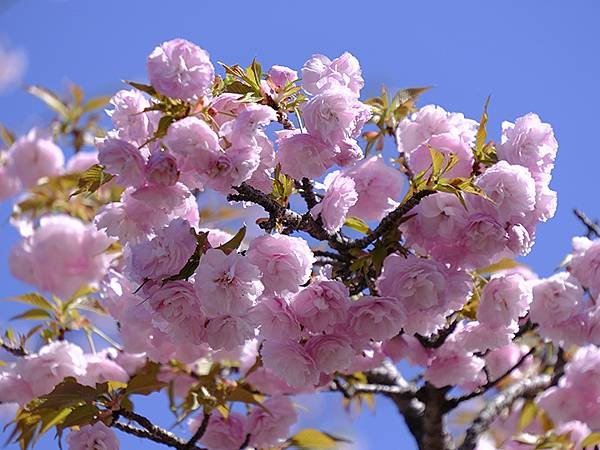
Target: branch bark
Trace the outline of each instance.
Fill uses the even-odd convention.
[[[160,427],[155,425],[147,418],[132,411],[122,410],[114,412],[115,421],[112,426],[124,432],[141,438],[150,440],[180,450],[207,450],[195,445],[195,441],[190,447],[187,442],[168,431]],[[118,421],[119,416],[125,418],[138,424],[144,428],[140,428],[124,423]]]
[[[558,377],[557,375],[542,374],[532,378],[525,379],[506,389],[487,404],[482,410],[467,430],[464,440],[458,450],[471,450],[475,449],[479,437],[488,430],[490,426],[502,411],[509,407],[518,399],[525,396],[532,396],[549,387],[557,381]]]
[[[350,241],[344,246],[347,248],[365,248],[374,242],[380,237],[398,227],[400,220],[411,210],[420,203],[423,198],[435,193],[435,191],[427,190],[424,190],[417,192],[405,202],[397,207],[397,208],[384,217],[376,228],[361,239]]]
[[[0,347],[9,353],[13,355],[18,357],[22,357],[26,356],[30,353],[22,347],[14,347],[2,341],[0,341]]]
[[[413,383],[406,381],[399,373],[395,367],[391,362],[387,361],[381,367],[367,372],[367,379],[369,383],[380,385],[396,386],[400,388],[400,392],[388,393],[383,394],[393,402],[404,419],[407,426],[419,446],[421,445],[423,434],[423,415],[425,408],[424,404],[416,398],[418,387]]]

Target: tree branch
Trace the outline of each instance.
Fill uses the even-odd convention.
[[[448,405],[449,410],[456,408],[460,403],[464,402],[483,394],[492,388],[496,386],[507,378],[530,356],[535,352],[535,348],[531,348],[526,354],[522,355],[515,365],[514,365],[497,378],[483,385],[479,388],[468,394],[455,398],[449,400]]]
[[[206,450],[196,446],[194,442],[189,448],[188,443],[167,430],[155,425],[147,418],[132,411],[122,410],[114,412],[115,421],[112,426],[126,433],[134,435],[138,437],[151,440],[179,450]],[[117,421],[120,416],[137,423],[143,427],[143,429]]]
[[[424,404],[416,398],[418,390],[416,385],[405,380],[390,361],[385,361],[382,367],[372,370],[366,373],[368,382],[379,385],[399,386],[402,391],[395,393],[384,393],[384,395],[394,402],[400,414],[402,415],[409,430],[414,437],[418,445],[420,445],[423,437],[423,416],[425,408]]]
[[[204,412],[203,418],[201,423],[195,433],[185,445],[182,450],[189,450],[194,448],[197,441],[202,438],[207,429],[210,418],[210,413]]]
[[[295,230],[306,232],[316,239],[323,241],[328,241],[332,248],[342,248],[347,242],[339,233],[331,234],[324,230],[312,217],[308,212],[302,215],[282,206],[266,194],[245,183],[232,188],[240,194],[231,194],[227,197],[229,201],[248,201],[261,206],[269,213],[271,219],[269,222],[276,220],[280,221],[285,226]]]
[[[588,216],[576,207],[573,211],[577,218],[582,222],[584,226],[586,226],[588,231],[587,233],[587,237],[590,238],[596,237],[600,237],[600,226],[589,218]]]
[[[0,347],[9,353],[10,353],[15,356],[19,357],[23,357],[29,355],[28,351],[22,347],[14,347],[4,342],[5,341],[0,341]]]
[[[368,246],[385,234],[397,228],[401,219],[416,206],[417,206],[422,199],[436,192],[437,191],[423,190],[412,195],[407,201],[400,205],[381,220],[378,226],[364,237],[360,239],[350,241],[344,246],[347,248],[364,248]]]
[[[525,396],[532,396],[543,390],[547,389],[558,381],[559,374],[552,375],[546,374],[542,374],[532,378],[524,379],[503,391],[485,406],[467,430],[464,440],[458,450],[471,450],[475,449],[479,437],[484,433],[503,410],[509,407],[518,399]]]
[[[437,388],[427,382],[420,390],[419,395],[425,405],[423,416],[423,434],[420,445],[420,450],[447,450],[453,447],[451,438],[446,430],[444,418],[446,411],[446,394],[449,388]]]

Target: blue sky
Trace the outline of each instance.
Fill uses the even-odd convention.
[[[422,104],[435,103],[478,120],[486,97],[491,94],[489,133],[497,139],[501,122],[534,111],[553,126],[560,146],[552,187],[559,192],[559,207],[555,219],[539,227],[535,248],[524,261],[542,274],[549,275],[570,249],[570,236],[584,231],[571,213],[573,207],[583,208],[590,216],[600,215],[596,195],[600,155],[597,144],[600,67],[599,51],[600,29],[597,25],[600,3],[594,1],[518,0],[498,2],[434,0],[370,2],[347,1],[255,2],[158,1],[88,0],[0,0],[0,38],[26,51],[30,63],[23,82],[63,90],[71,80],[83,86],[90,95],[109,94],[121,88],[120,79],[145,80],[145,56],[160,42],[176,37],[188,38],[209,51],[214,61],[247,64],[256,56],[266,68],[275,63],[297,68],[314,52],[334,57],[348,50],[360,59],[366,83],[364,96],[376,95],[382,83],[392,88],[422,85],[436,86],[423,97]],[[365,413],[351,422],[346,418],[328,419],[339,409],[340,398],[327,394],[309,414],[312,425],[327,425],[331,431],[346,435],[352,426],[362,449],[413,448],[401,422],[385,399],[378,402],[377,414]],[[0,122],[19,133],[49,117],[40,103],[18,89],[0,96]],[[7,223],[10,208],[0,204],[0,261],[4,261],[17,236]],[[9,277],[6,262],[0,264],[0,298],[29,290]],[[2,303],[0,326],[4,326],[12,308]],[[151,416],[162,417],[158,403],[150,401]],[[50,439],[38,448],[57,448]],[[130,448],[136,441],[123,441],[123,448]],[[147,443],[143,448],[159,448]]]

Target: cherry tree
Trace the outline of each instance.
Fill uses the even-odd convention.
[[[15,405],[15,416],[6,433],[25,450],[51,429],[71,449],[119,449],[119,434],[125,433],[181,450],[323,449],[346,445],[347,437],[295,426],[303,417],[293,398],[296,394],[336,395],[348,406],[384,397],[392,401],[420,449],[580,449],[600,442],[600,284],[600,229],[581,212],[577,212],[589,235],[573,238],[573,250],[556,274],[543,279],[515,259],[531,251],[538,224],[554,216],[557,195],[549,186],[558,145],[551,126],[532,113],[503,123],[500,143],[487,139],[487,103],[479,121],[434,105],[415,106],[423,87],[361,100],[364,82],[358,60],[347,52],[334,59],[316,53],[298,71],[277,64],[265,72],[255,59],[248,67],[221,64],[217,71],[207,52],[191,42],[177,38],[157,46],[147,58],[148,84],[132,81],[114,96],[85,99],[81,88],[73,85],[65,98],[38,86],[28,88],[57,114],[53,121],[17,138],[3,127],[6,148],[0,156],[0,198],[15,198],[11,222],[23,237],[12,249],[8,262],[13,276],[36,289],[11,299],[29,305],[15,320],[34,320],[37,325],[21,334],[7,328],[0,343],[8,359],[0,367],[0,403]],[[166,395],[175,424],[187,423],[188,435],[177,435],[147,418],[135,402],[139,395]],[[101,110],[107,105],[112,129],[104,130]],[[210,198],[222,198],[222,208],[211,208]],[[248,224],[231,230],[231,219]]]

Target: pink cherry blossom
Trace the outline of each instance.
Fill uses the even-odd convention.
[[[274,65],[269,69],[268,74],[268,79],[277,89],[281,89],[285,87],[288,83],[292,83],[298,79],[298,75],[296,71],[286,66]]]
[[[125,187],[129,186],[140,187],[145,183],[145,158],[137,147],[128,142],[110,136],[98,141],[96,144],[99,152],[98,157],[99,161],[105,168],[108,173],[116,176],[115,180],[120,185]]]
[[[68,450],[92,450],[96,449],[109,450],[117,450],[120,448],[116,433],[99,420],[96,424],[83,426],[79,430],[70,432],[67,438]]]
[[[338,150],[336,147],[327,145],[317,138],[309,134],[293,131],[284,130],[277,133],[278,151],[276,155],[276,162],[280,164],[283,172],[294,178],[299,179],[304,177],[313,178],[317,178],[323,175],[334,163],[334,159]]]
[[[313,95],[319,94],[333,88],[347,87],[357,98],[364,84],[359,63],[357,59],[350,53],[345,52],[333,61],[323,55],[317,54],[312,56],[302,67],[302,85],[305,91]]]
[[[302,106],[303,116],[308,133],[318,138],[329,145],[335,145],[347,138],[357,138],[364,125],[370,118],[372,113],[370,107],[357,100],[351,91],[346,88],[340,88],[327,91],[314,97],[307,103]]]
[[[245,439],[246,417],[236,412],[230,412],[226,418],[217,413],[211,414],[206,431],[199,442],[210,450],[235,450],[241,447]],[[189,422],[189,427],[192,432],[195,432],[202,422],[202,414],[193,418]]]
[[[222,316],[211,317],[206,324],[206,340],[213,350],[223,349],[230,350],[242,345],[249,339],[253,338],[255,333],[254,328],[248,317],[237,316],[233,315],[220,315]]]
[[[540,324],[542,328],[548,327],[552,327],[570,318],[577,312],[583,296],[583,290],[576,280],[566,272],[561,272],[550,277],[533,282],[533,300],[530,313],[533,321]]]
[[[313,218],[321,218],[325,230],[332,233],[340,230],[343,225],[350,208],[356,204],[358,200],[358,195],[355,189],[355,183],[353,179],[343,175],[338,172],[333,172],[326,177],[324,181],[326,192],[324,196],[318,204],[311,208],[310,212]]]
[[[360,339],[371,339],[381,341],[391,338],[400,332],[403,327],[406,326],[407,316],[404,306],[396,298],[386,297],[362,296],[360,299],[352,303],[349,309],[349,326],[352,333]]]
[[[19,179],[16,175],[12,174],[8,169],[7,165],[0,165],[0,202],[7,199],[18,193],[21,187]]]
[[[269,448],[278,446],[289,436],[290,428],[297,420],[297,415],[292,402],[289,398],[281,396],[276,396],[270,398],[263,402],[264,408],[254,407],[247,418],[246,431],[250,436],[250,445],[257,448]]]
[[[203,309],[209,318],[229,314],[245,314],[255,303],[257,298],[262,294],[264,287],[260,280],[260,270],[250,262],[249,258],[233,252],[228,255],[217,249],[209,249],[201,258],[195,277],[195,289],[202,302]]]
[[[56,385],[63,381],[67,377],[78,377],[86,375],[86,361],[82,349],[74,344],[64,341],[58,341],[49,343],[41,348],[37,354],[30,355],[18,360],[17,365],[18,371],[21,375],[22,379],[28,384],[33,394],[37,397],[48,393],[52,391]]]
[[[12,274],[17,278],[36,287],[41,290],[49,292],[66,299],[82,286],[97,283],[103,276],[108,267],[111,257],[103,252],[110,246],[111,241],[105,234],[98,231],[90,224],[85,224],[77,219],[64,215],[44,216],[40,222],[40,226],[29,236],[13,247],[9,256],[9,266]]]
[[[261,280],[267,292],[297,292],[300,286],[309,280],[315,258],[306,241],[301,238],[278,234],[258,236],[251,242],[247,252],[248,261],[258,267],[262,275]]]
[[[356,165],[347,169],[343,172],[345,176],[351,177],[355,184],[355,189],[358,195],[358,199],[355,205],[350,208],[349,215],[358,217],[364,220],[379,220],[387,213],[395,208],[402,192],[404,179],[401,173],[385,164],[381,155],[376,155],[360,162]]]
[[[296,314],[286,298],[275,295],[267,295],[260,298],[258,303],[251,313],[254,323],[260,327],[260,336],[266,339],[285,339],[283,338],[298,339],[301,335],[301,326]]]
[[[430,148],[444,154],[446,158],[446,162],[449,161],[450,154],[454,154],[458,159],[457,164],[442,175],[447,178],[462,177],[469,177],[471,173],[473,165],[473,155],[469,143],[464,140],[461,136],[454,133],[449,132],[432,136],[424,143],[407,153],[407,162],[412,171],[416,173],[428,170],[432,165]]]
[[[528,170],[522,166],[511,165],[504,161],[500,161],[489,168],[475,180],[475,184],[480,187],[490,200],[479,196],[468,196],[469,206],[475,210],[497,216],[499,222],[522,223],[528,223],[534,210],[536,199],[535,183]]]
[[[397,129],[396,134],[398,145],[398,150],[407,154],[411,152],[434,136],[450,133],[457,136],[469,146],[474,142],[476,133],[478,128],[478,123],[473,120],[464,118],[463,114],[446,112],[443,108],[435,105],[426,105],[418,111],[410,116],[402,120]]]
[[[146,175],[148,183],[166,186],[171,186],[178,182],[179,174],[176,158],[167,152],[159,151],[151,155],[146,165]]]
[[[155,126],[155,118],[156,112],[142,112],[151,106],[151,104],[140,91],[132,90],[120,90],[111,98],[110,103],[115,108],[107,111],[114,125],[118,130],[118,135],[119,139],[137,144],[138,146],[143,144],[151,138],[153,134]]]
[[[65,172],[70,173],[76,173],[85,171],[95,164],[99,164],[98,157],[98,151],[81,151],[81,152],[74,154],[68,161],[66,165]]]
[[[600,240],[590,241],[583,238],[577,238],[581,241],[574,245],[575,251],[572,259],[570,263],[571,272],[576,279],[584,286],[590,289],[595,293],[600,293]]]
[[[155,48],[148,58],[147,66],[149,79],[153,86],[158,92],[167,96],[189,100],[210,94],[214,73],[214,69],[207,52],[189,41],[182,39],[174,39],[163,43],[161,46]]]
[[[348,289],[342,282],[335,280],[321,279],[313,282],[294,296],[292,302],[292,307],[299,321],[303,327],[312,332],[317,333],[331,331],[335,325],[346,322],[350,302]]]
[[[305,348],[315,362],[318,370],[327,374],[331,374],[337,371],[343,372],[350,367],[355,355],[350,339],[344,336],[331,334],[329,335],[319,335],[311,337],[306,343]]]
[[[23,187],[28,188],[34,186],[40,178],[54,176],[58,175],[62,172],[64,163],[64,156],[62,151],[53,141],[50,132],[36,128],[34,128],[25,135],[15,141],[8,150],[7,158],[8,164],[7,169],[10,174],[17,177]]]
[[[175,219],[166,227],[160,230],[154,238],[137,244],[131,248],[131,270],[138,278],[161,279],[177,274],[193,254],[196,247],[196,239],[187,221],[182,219]]]
[[[450,269],[444,264],[431,260],[410,256],[406,258],[397,254],[392,254],[385,259],[382,274],[377,282],[378,291],[383,295],[396,298],[408,315],[405,327],[405,331],[410,334],[419,333],[425,335],[431,334],[444,324],[446,316],[461,308],[470,294],[470,278],[466,272],[455,269]]]
[[[486,285],[481,293],[479,306],[477,312],[477,318],[479,322],[491,328],[505,327],[518,328],[518,319],[526,314],[532,301],[532,291],[531,286],[521,275],[513,274],[512,275],[502,276],[492,278]]]
[[[264,367],[271,370],[274,374],[280,377],[292,387],[302,387],[315,385],[319,379],[319,371],[314,360],[302,345],[294,341],[290,340],[274,341],[269,340],[264,342],[261,352]]]
[[[129,379],[128,373],[117,362],[112,360],[109,352],[101,352],[97,354],[86,354],[85,356],[86,366],[84,375],[77,377],[77,381],[82,384],[94,387],[98,384],[110,381],[116,381],[124,383],[127,383]]]
[[[558,145],[551,126],[542,122],[536,114],[530,113],[517,119],[514,124],[509,122],[502,122],[502,141],[497,147],[498,158],[513,164],[517,164],[528,168],[536,180],[546,180],[553,167]]]
[[[463,350],[460,346],[453,343],[447,343],[436,351],[424,374],[425,380],[437,387],[442,387],[450,385],[458,385],[476,381],[481,373],[485,365],[485,361],[483,359]]]
[[[164,285],[158,284],[144,290],[148,300],[143,304],[152,314],[152,322],[156,327],[170,335],[174,342],[199,345],[205,342],[205,335],[204,324],[206,319],[201,309],[201,303],[195,292],[194,287],[191,283],[182,280],[168,282]]]

